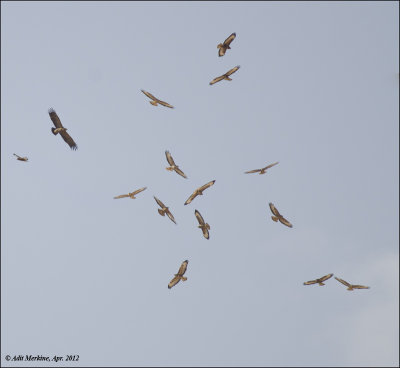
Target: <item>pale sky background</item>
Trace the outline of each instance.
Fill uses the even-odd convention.
[[[34,366],[38,363],[5,362],[5,355],[80,355],[78,363],[43,364],[52,366],[399,366],[399,2],[148,2],[1,2],[1,324],[1,366]],[[61,137],[52,135],[48,109],[52,106],[80,148],[72,152]],[[350,292],[333,278],[323,286],[303,286],[303,282],[329,274],[372,288]],[[187,280],[168,290],[168,283],[183,261],[188,258]],[[271,220],[268,202],[272,202],[293,225],[291,229]],[[196,188],[215,178],[216,184],[186,207],[183,203]],[[188,180],[166,170],[165,150],[169,150]],[[153,194],[170,207],[178,225],[159,215]],[[204,239],[193,214],[197,208],[211,227],[209,240]],[[217,45],[233,32],[238,35],[224,57],[218,57]],[[173,105],[175,109],[150,105],[140,88]],[[209,81],[237,65],[242,66],[231,79],[209,86]],[[278,161],[264,176],[245,172]],[[112,199],[147,185],[136,199]],[[17,161],[13,153],[29,157],[29,163]]]

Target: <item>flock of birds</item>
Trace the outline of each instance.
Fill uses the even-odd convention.
[[[51,119],[55,127],[50,128],[54,135],[59,134],[72,150],[76,150],[78,146],[69,134],[54,109],[50,108],[48,112]],[[180,281],[185,281],[188,279],[184,275],[187,269],[189,260],[184,260],[178,271],[168,285],[169,290]],[[279,222],[292,229],[293,225],[281,215],[272,202],[268,204],[273,215],[271,217],[274,222]],[[168,149],[165,153],[167,161],[170,165],[165,169],[169,171],[174,171],[179,175],[186,179],[188,178],[175,162]],[[204,191],[214,185],[216,180],[212,180],[198,188],[193,192],[185,202],[184,205],[190,204],[197,196],[202,195]],[[236,38],[236,33],[232,33],[224,42],[217,45],[219,58],[224,56],[227,50],[231,48],[230,44]],[[204,238],[209,239],[209,235],[210,225],[205,222],[200,212],[196,208],[195,216],[199,224],[198,226],[202,231]],[[170,220],[176,224],[175,219],[168,207],[159,199],[154,196],[155,200],[159,206],[158,213],[162,216],[167,215]],[[156,107],[159,104],[169,108],[175,108],[168,103],[157,98],[145,90],[140,90],[150,99],[149,103]],[[224,74],[213,79],[209,84],[212,85],[223,80],[231,81],[230,75],[236,72],[240,67],[239,65],[228,71]],[[335,277],[335,279],[345,285],[349,291],[356,289],[369,289],[369,286],[357,285],[351,284],[342,279]],[[322,286],[326,284],[322,283],[330,278],[334,275],[332,273],[314,280],[304,282],[304,285],[318,284]],[[128,198],[135,199],[137,194],[147,189],[147,187],[143,187],[132,192],[114,197],[114,199]],[[267,170],[280,162],[276,162],[259,169],[246,171],[245,174],[257,173],[261,174],[265,174]],[[27,162],[29,158],[20,156],[14,153],[17,158],[17,160]]]

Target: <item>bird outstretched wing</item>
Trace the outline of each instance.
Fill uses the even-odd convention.
[[[158,205],[162,208],[166,208],[166,207],[161,200],[160,201],[157,197],[153,196]]]
[[[351,287],[351,284],[350,284],[346,281],[342,279],[335,277],[334,277],[336,280],[348,287]]]
[[[146,187],[142,187],[144,188],[141,188],[137,190],[132,193],[133,196],[145,190],[146,189],[148,188]]]
[[[188,261],[189,260],[184,260],[186,261],[183,261],[179,269],[177,274],[180,276],[183,276],[185,273],[187,269]]]
[[[200,225],[204,225],[205,224],[204,220],[202,216],[198,210],[195,210],[195,215]]]
[[[64,130],[60,132],[61,136],[63,139],[69,146],[72,150],[76,150],[78,147],[72,138],[68,133],[68,132]]]
[[[262,169],[262,170],[266,170],[278,164],[280,162],[276,162],[274,163],[269,165],[263,168]]]
[[[50,117],[53,123],[56,128],[63,128],[63,126],[60,119],[59,118],[57,114],[53,108],[50,108],[48,111]]]
[[[185,205],[190,204],[197,195],[198,195],[197,190],[194,192],[192,193],[194,194],[191,194],[184,204]]]
[[[220,75],[222,76],[219,76],[213,79],[209,84],[212,85],[224,79],[225,79],[225,75]]]
[[[278,218],[280,222],[288,227],[292,228],[294,226],[291,223],[282,216],[281,216]]]
[[[225,73],[225,76],[229,76],[237,71],[240,67],[239,65],[237,66],[236,66],[228,71],[228,72]]]
[[[169,151],[167,151],[169,150],[165,151],[166,158],[168,162],[171,166],[175,166],[175,163]]]
[[[123,194],[125,195],[121,195],[114,197],[114,199],[118,199],[123,198],[130,197],[129,194]]]
[[[213,186],[216,180],[212,180],[214,181],[211,181],[205,184],[199,188],[198,189],[199,191],[203,191],[208,188],[212,186],[212,184]]]
[[[175,276],[169,283],[168,285],[168,289],[170,289],[178,283],[179,283],[179,282],[181,278],[179,276]]]
[[[355,289],[367,289],[371,288],[369,286],[357,285],[352,285],[352,288]]]
[[[166,211],[166,213],[170,220],[174,222],[176,225],[176,222],[173,215],[172,214],[169,209]]]
[[[273,203],[269,203],[269,206],[271,211],[275,216],[280,217],[281,217],[280,213],[279,212],[276,208]]]
[[[252,170],[245,172],[247,174],[252,173],[256,173],[261,171],[261,169],[256,169]]]
[[[177,173],[183,177],[186,178],[188,177],[182,172],[184,171],[180,170],[180,168],[176,167],[178,168],[175,168],[176,173]]]
[[[326,281],[326,280],[330,279],[333,275],[333,273],[326,275],[322,277],[319,279],[317,280],[320,282]]]

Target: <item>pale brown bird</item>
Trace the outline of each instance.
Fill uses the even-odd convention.
[[[141,90],[144,94],[152,100],[153,101],[149,101],[152,105],[157,106],[158,103],[162,105],[170,108],[174,108],[174,107],[166,102],[162,101],[158,99],[148,92]]]
[[[335,279],[346,286],[347,286],[347,290],[352,291],[355,289],[368,289],[371,287],[359,285],[353,285],[349,283],[342,279],[335,277]]]
[[[186,205],[192,202],[192,201],[195,197],[199,195],[203,195],[202,191],[203,192],[206,189],[210,187],[214,184],[216,180],[213,180],[196,189],[193,193],[186,201],[184,204]]]
[[[233,79],[229,78],[229,76],[237,71],[240,67],[239,65],[235,67],[229,70],[229,71],[222,75],[213,79],[209,84],[212,85],[222,80],[226,80],[230,81]]]
[[[245,172],[246,174],[250,173],[254,173],[259,172],[259,174],[265,174],[268,169],[278,164],[280,162],[276,162],[276,163],[271,164],[263,168],[259,169],[257,169]]]
[[[187,176],[180,170],[178,165],[176,165],[169,151],[165,151],[166,158],[170,166],[165,169],[169,171],[174,171],[178,174],[185,178],[187,178]]]
[[[130,197],[132,199],[136,199],[135,195],[145,190],[146,188],[147,190],[147,187],[143,187],[143,188],[137,190],[131,193],[126,194],[117,196],[113,198],[116,199]]]
[[[168,289],[170,289],[177,284],[180,280],[184,281],[188,280],[186,279],[188,278],[183,276],[187,270],[188,260],[185,260],[181,265],[179,269],[177,274],[175,274],[173,279],[172,279],[168,285]]]
[[[195,210],[195,215],[199,223],[198,227],[201,228],[202,231],[205,238],[208,239],[209,239],[209,233],[210,225],[204,221],[203,217],[201,215],[198,210]]]
[[[322,282],[330,279],[333,275],[333,273],[332,273],[330,274],[329,274],[317,279],[309,281],[302,283],[305,285],[309,285],[318,283],[320,287],[321,286],[326,285]]]
[[[218,55],[219,57],[224,56],[226,52],[227,49],[231,49],[230,44],[235,38],[236,37],[236,33],[232,33],[221,45],[221,43],[217,45],[218,50],[219,48]]]
[[[154,196],[154,198],[158,204],[161,208],[162,209],[158,209],[158,213],[162,216],[165,216],[166,213],[167,215],[170,219],[172,221],[176,224],[174,217],[170,211],[169,208],[164,205],[159,199]]]
[[[14,153],[13,155],[17,157],[17,160],[27,162],[28,160],[28,158],[27,157],[23,157],[19,156],[18,155]]]
[[[291,228],[292,228],[292,224],[282,216],[272,203],[269,203],[269,208],[270,206],[271,211],[274,215],[275,216],[271,216],[272,220],[276,222],[279,221],[283,224]]]
[[[50,108],[48,111],[50,117],[52,121],[55,126],[55,128],[52,127],[51,130],[52,131],[54,135],[60,134],[64,141],[69,145],[72,150],[76,150],[78,147],[72,138],[67,132],[67,128],[63,127],[63,126],[57,114],[54,109]]]

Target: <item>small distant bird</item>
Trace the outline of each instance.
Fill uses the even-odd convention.
[[[114,197],[114,199],[124,198],[129,197],[132,199],[136,199],[135,195],[145,190],[146,188],[147,190],[147,187],[143,187],[143,188],[137,190],[133,192],[127,194],[121,195]]]
[[[168,285],[168,289],[170,289],[177,284],[180,280],[184,281],[188,280],[186,279],[188,278],[183,276],[187,270],[188,260],[185,260],[181,265],[179,269],[177,274],[173,275],[175,276],[170,282]]]
[[[158,209],[158,211],[161,216],[165,216],[166,213],[167,215],[170,219],[172,221],[176,224],[174,217],[170,211],[169,208],[164,205],[159,199],[154,196],[154,198],[158,204],[161,208],[162,209]]]
[[[245,172],[246,174],[259,172],[259,174],[265,174],[267,169],[268,169],[278,164],[280,162],[276,162],[276,163],[271,164],[263,168],[259,169],[257,169]]]
[[[342,279],[335,277],[336,281],[337,280],[346,286],[347,286],[347,290],[352,291],[355,289],[368,289],[371,287],[359,285],[353,285],[349,283]]]
[[[269,208],[270,206],[271,211],[274,215],[275,216],[271,216],[272,220],[276,222],[279,221],[283,224],[291,228],[292,228],[292,224],[283,217],[275,207],[272,203],[269,203]]]
[[[221,45],[221,43],[217,45],[218,50],[219,48],[218,55],[220,57],[221,57],[225,55],[227,49],[231,49],[230,44],[235,38],[236,37],[236,33],[232,33]]]
[[[51,128],[52,131],[54,135],[60,134],[64,141],[69,145],[72,150],[76,150],[78,148],[76,144],[72,138],[67,132],[67,128],[63,127],[63,126],[57,114],[54,109],[50,108],[48,111],[50,117],[52,121],[55,126],[55,128]]]
[[[230,81],[233,79],[229,78],[229,76],[237,71],[240,67],[239,65],[235,67],[229,70],[229,71],[222,75],[213,79],[209,84],[212,85],[220,81],[225,79],[226,80]]]
[[[198,227],[201,228],[202,231],[205,238],[208,239],[209,239],[209,232],[210,226],[207,222],[206,224],[203,218],[199,212],[200,211],[195,210],[195,215],[199,223]]]
[[[28,161],[28,158],[27,157],[23,157],[19,156],[18,155],[14,153],[13,155],[17,157],[17,160],[24,161],[24,162]]]
[[[148,97],[153,101],[149,101],[152,105],[157,106],[158,103],[162,105],[170,108],[174,108],[173,106],[165,102],[158,99],[148,92],[141,90],[141,91]]]
[[[329,274],[317,279],[309,281],[302,283],[305,285],[309,285],[318,283],[321,286],[326,285],[322,282],[330,279],[333,275],[333,273]]]
[[[214,184],[216,180],[214,180],[196,189],[193,193],[186,201],[184,204],[186,205],[192,202],[192,201],[195,197],[199,195],[203,195],[202,191],[203,192],[206,189],[210,187]]]
[[[166,167],[166,170],[170,171],[174,171],[178,174],[185,178],[187,178],[185,174],[178,168],[180,167],[176,165],[169,151],[165,151],[166,158],[168,162],[171,165],[168,167]]]

